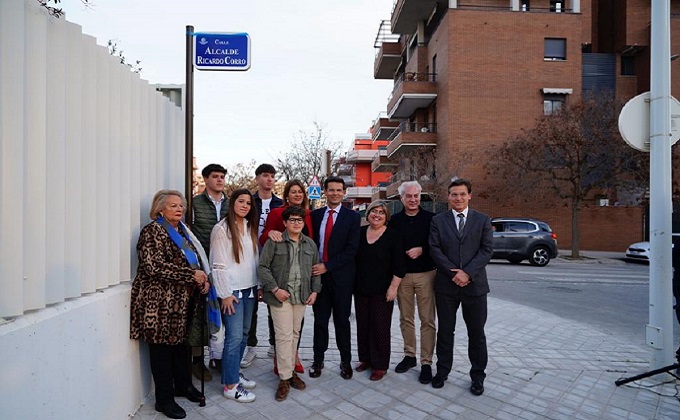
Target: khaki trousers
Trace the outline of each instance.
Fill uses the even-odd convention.
[[[292,378],[295,364],[295,358],[297,350],[297,346],[300,336],[301,324],[305,314],[306,305],[302,304],[293,305],[287,301],[282,303],[282,307],[270,306],[275,335],[275,343],[277,364],[280,380],[287,380]]]
[[[436,338],[434,284],[435,270],[419,273],[407,273],[401,282],[398,291],[397,298],[400,311],[400,327],[404,343],[404,352],[406,356],[416,357],[415,310],[417,304],[420,323],[420,359],[422,365],[431,365]]]

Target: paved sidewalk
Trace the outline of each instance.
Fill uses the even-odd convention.
[[[397,308],[394,313],[392,328],[392,366],[384,379],[378,382],[369,381],[367,372],[355,373],[353,380],[345,381],[339,375],[339,353],[330,349],[326,356],[326,366],[320,378],[311,379],[306,372],[302,377],[308,385],[305,391],[292,390],[286,402],[276,402],[273,397],[279,380],[272,372],[272,362],[266,355],[268,344],[264,338],[267,333],[266,316],[260,316],[258,328],[260,343],[258,357],[252,366],[243,371],[246,376],[257,381],[256,401],[247,405],[223,398],[218,374],[206,386],[207,406],[202,408],[180,397],[176,400],[187,412],[187,418],[217,420],[237,418],[254,419],[510,419],[680,419],[680,381],[659,376],[633,384],[616,387],[615,380],[649,370],[649,354],[643,342],[633,343],[604,331],[595,330],[588,325],[564,319],[549,313],[495,298],[489,297],[489,318],[487,324],[489,359],[484,395],[477,397],[469,393],[467,338],[464,323],[459,319],[453,369],[444,387],[438,390],[418,382],[419,366],[403,374],[396,374],[393,369],[403,355]],[[308,308],[300,354],[306,369],[311,365],[313,316]],[[164,419],[164,415],[155,411],[152,397],[134,416],[135,420]],[[266,314],[265,306],[261,303],[260,314]],[[356,342],[352,345],[356,362]],[[330,347],[334,349],[333,332]]]

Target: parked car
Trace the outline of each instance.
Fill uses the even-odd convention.
[[[650,243],[647,241],[632,243],[627,249],[625,257],[629,260],[634,261],[638,261],[649,262],[650,258]],[[674,246],[679,237],[680,239],[680,233],[672,233],[672,242]]]
[[[557,257],[557,236],[546,222],[530,218],[516,218],[500,217],[492,219],[494,252],[492,258],[501,259],[506,259],[512,263],[517,264],[524,260],[528,260],[531,265],[538,266],[546,266],[551,259]]]

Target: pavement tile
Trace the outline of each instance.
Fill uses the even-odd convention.
[[[398,309],[393,312],[391,369],[383,380],[375,383],[368,380],[368,375],[355,373],[353,380],[345,381],[339,377],[339,354],[335,347],[333,331],[321,378],[311,379],[306,372],[302,377],[309,387],[304,391],[293,390],[285,402],[276,402],[273,397],[279,380],[272,373],[272,361],[266,354],[267,317],[260,317],[258,328],[262,345],[257,348],[258,356],[252,366],[244,370],[245,375],[258,382],[255,403],[242,404],[223,398],[218,380],[206,384],[206,407],[202,408],[184,399],[177,400],[187,411],[187,418],[200,420],[247,419],[414,419],[585,419],[680,420],[680,380],[660,385],[656,379],[615,387],[614,380],[648,370],[649,354],[645,344],[623,336],[616,336],[604,331],[525,306],[489,297],[489,320],[487,324],[489,359],[484,396],[473,396],[469,391],[467,337],[464,322],[458,322],[454,352],[454,367],[443,389],[437,389],[418,383],[419,366],[403,374],[396,374],[393,369],[403,356],[403,343],[398,326]],[[299,354],[307,370],[312,363],[312,328],[305,327]],[[157,420],[166,417],[155,411],[152,394],[131,420]],[[313,326],[313,314],[307,310],[306,325]],[[352,346],[356,352],[356,339]]]

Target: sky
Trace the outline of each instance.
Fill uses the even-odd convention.
[[[247,71],[194,71],[194,152],[199,168],[213,162],[229,166],[254,159],[258,162],[271,162],[283,152],[299,130],[312,130],[314,121],[322,123],[332,139],[341,141],[346,152],[351,146],[355,133],[366,133],[379,113],[384,112],[393,86],[391,80],[374,80],[373,73],[375,53],[374,42],[381,20],[389,19],[394,0],[223,0],[92,0],[93,6],[84,7],[80,0],[62,0],[60,5],[66,13],[66,19],[82,26],[83,32],[96,37],[99,44],[106,45],[109,39],[114,40],[129,62],[141,61],[141,77],[153,84],[185,84],[185,27],[193,24],[195,32],[247,32],[251,39],[251,68]]]

